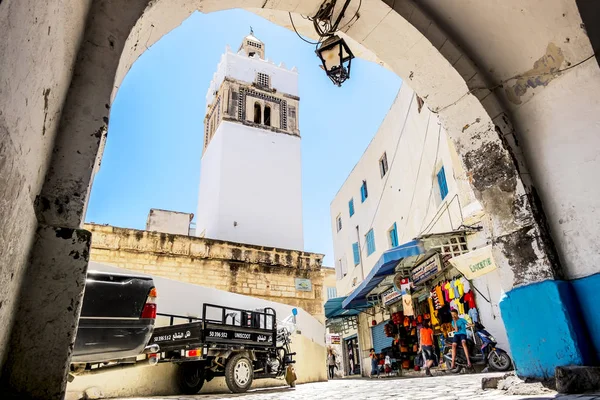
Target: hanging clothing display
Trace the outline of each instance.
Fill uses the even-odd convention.
[[[405,316],[412,316],[414,315],[413,302],[412,296],[409,294],[404,294],[406,295],[402,295],[402,304]]]
[[[467,294],[466,292],[463,298],[464,302],[466,302],[468,305],[469,309],[473,309],[475,308],[475,304],[474,297],[472,292],[468,292]]]
[[[460,280],[464,289],[464,293],[467,293],[471,291],[470,284],[470,283],[464,276],[460,278]]]

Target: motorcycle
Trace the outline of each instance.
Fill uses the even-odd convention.
[[[480,323],[476,323],[471,329],[474,340],[467,338],[467,346],[469,350],[469,357],[472,365],[483,365],[496,371],[507,371],[511,369],[512,365],[512,361],[509,355],[503,350],[496,347],[497,341]],[[463,345],[458,343],[454,371],[451,367],[452,363],[452,353],[453,333],[451,333],[449,338],[445,339],[443,350],[442,352],[444,360],[448,369],[453,372],[459,372],[468,366],[467,360],[465,356]]]

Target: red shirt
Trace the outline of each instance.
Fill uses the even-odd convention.
[[[467,292],[469,293],[465,293],[464,296],[463,300],[468,303],[469,308],[476,308],[476,307],[473,294],[471,293],[473,292]]]
[[[434,331],[430,328],[422,328],[420,331],[421,341],[421,345],[424,346],[432,346],[433,344],[432,336]]]

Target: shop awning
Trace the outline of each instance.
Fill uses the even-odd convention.
[[[324,305],[326,319],[341,318],[354,316],[359,314],[361,310],[353,309],[343,309],[342,304],[346,297],[340,297],[336,298],[330,299]]]
[[[422,244],[419,240],[415,240],[391,249],[383,253],[364,281],[342,302],[343,309],[353,309],[367,306],[367,302],[366,297],[385,277],[394,273],[396,265],[403,259],[412,256],[416,256],[424,253],[425,251]]]

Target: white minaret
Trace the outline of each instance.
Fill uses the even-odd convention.
[[[298,74],[295,68],[288,70],[283,63],[276,65],[265,58],[265,45],[251,33],[243,41],[237,53],[232,52],[228,46],[222,57],[210,85],[206,98],[206,114],[204,122],[204,145],[201,163],[201,170],[196,229],[197,236],[222,240],[288,249],[303,250],[302,204],[301,191],[301,146],[298,124]]]

